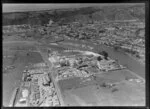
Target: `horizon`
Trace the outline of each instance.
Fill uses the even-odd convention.
[[[96,6],[94,7],[100,6],[115,5],[132,5],[145,4],[143,3],[56,3],[44,4],[42,3],[38,4],[40,3],[36,4],[26,3],[22,4],[21,2],[21,4],[15,3],[17,4],[11,3],[3,3],[2,6],[2,11],[3,13],[12,12],[20,12],[35,11],[47,10],[56,9],[61,9],[74,8],[89,7]]]

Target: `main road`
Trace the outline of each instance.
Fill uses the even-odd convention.
[[[54,72],[50,72],[50,74],[52,81],[54,84],[56,91],[57,94],[60,102],[61,106],[65,106],[62,96],[61,91],[56,81],[55,82],[55,78],[54,78],[52,73]],[[36,43],[36,47],[39,52],[41,55],[44,61],[48,64],[49,68],[49,71],[52,71],[52,64],[48,59],[47,53],[42,52],[39,45],[37,44]]]
[[[142,67],[144,69],[140,70],[140,68],[142,68],[138,65],[136,64],[138,63],[122,53],[115,52],[115,51],[107,47],[101,46],[96,47],[100,50],[100,49],[105,50],[111,55],[110,57],[114,59],[116,59],[117,58],[120,63],[120,64],[125,65],[123,64],[127,64],[130,70],[132,70],[136,73],[130,72],[133,74],[139,77],[140,79],[145,80],[143,77],[145,76],[143,76],[144,74],[142,73],[145,73],[144,67]],[[40,53],[43,59],[49,66],[49,70],[52,71],[52,63],[48,60],[48,56],[47,53],[43,52],[39,45],[41,44],[35,41],[4,41],[3,44],[19,43],[23,43],[36,45],[37,51],[38,52]],[[53,73],[50,73],[52,81],[53,81],[55,88],[61,104],[63,106],[65,106],[62,96],[61,91],[59,87],[52,74]],[[133,69],[130,69],[130,65],[131,67]],[[138,72],[139,69],[140,71]],[[137,70],[135,71],[133,70]]]

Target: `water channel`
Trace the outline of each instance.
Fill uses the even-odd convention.
[[[130,70],[134,72],[140,76],[144,78],[145,78],[145,66],[146,65],[142,64],[130,56],[129,56],[122,51],[118,51],[112,48],[105,45],[98,45],[100,46],[96,46],[95,49],[95,50],[102,51],[106,51],[108,53],[109,57],[113,59],[118,60],[118,61],[120,64],[125,66]]]
[[[144,78],[145,78],[145,65],[142,64],[138,62],[138,61],[131,57],[127,55],[123,52],[119,51],[117,51],[114,49],[105,45],[97,45],[99,46],[95,46],[95,52],[98,51],[106,51],[108,54],[110,58],[118,60],[119,63],[125,66],[130,70],[134,72],[140,76]],[[11,91],[9,90],[4,90],[6,89],[10,89],[10,87],[8,86],[12,86],[13,90],[15,87],[16,86],[18,86],[20,82],[21,78],[21,75],[23,74],[18,74],[21,72],[18,72],[14,73],[13,74],[11,73],[4,76],[3,77],[3,102],[5,106],[8,105],[8,101],[10,101],[7,99],[10,99],[10,94],[11,96],[10,92],[9,94],[7,93]],[[9,88],[5,88],[8,87],[9,87]],[[11,83],[10,81],[11,79]],[[4,96],[5,94],[5,98]]]

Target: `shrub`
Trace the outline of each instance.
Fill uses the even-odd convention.
[[[104,59],[108,60],[108,53],[105,51],[101,51],[103,52],[99,52],[99,54],[104,56]]]

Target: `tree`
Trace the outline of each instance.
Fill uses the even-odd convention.
[[[138,54],[135,55],[137,56],[135,57],[140,58],[140,55]]]
[[[99,54],[104,56],[104,59],[108,60],[108,53],[105,51],[101,51],[103,52],[99,52]]]
[[[102,59],[101,56],[98,56],[97,59],[99,61],[103,60]]]

